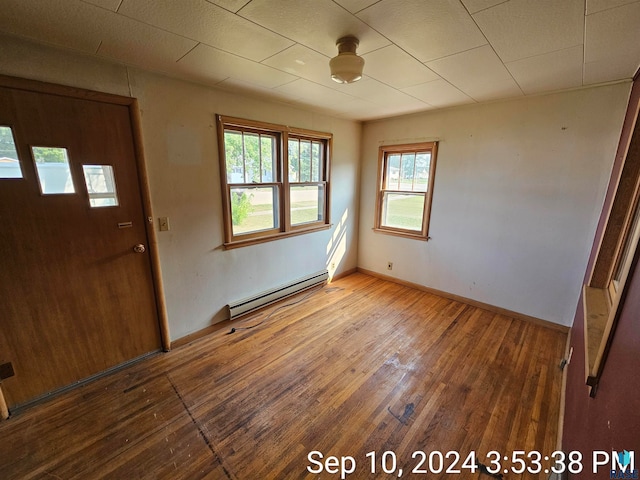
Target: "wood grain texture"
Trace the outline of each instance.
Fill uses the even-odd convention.
[[[160,348],[160,337],[155,294],[149,254],[135,254],[131,248],[138,243],[147,244],[146,218],[141,200],[129,106],[2,87],[0,85],[0,124],[12,127],[24,175],[23,179],[3,183],[0,193],[0,254],[3,260],[0,288],[6,301],[0,303],[0,363],[13,362],[16,375],[3,381],[4,398],[10,409]],[[32,146],[66,147],[75,193],[42,195],[37,181],[36,166],[31,151]],[[82,165],[112,165],[120,204],[113,207],[91,208]],[[133,222],[130,228],[118,229],[119,222]]]
[[[370,475],[366,452],[394,451],[405,471],[415,466],[412,451],[477,451],[481,456],[494,449],[509,455],[515,450],[536,450],[549,455],[555,450],[562,373],[558,367],[565,346],[566,334],[359,273],[355,274],[258,315],[233,324],[237,331],[222,330],[63,395],[0,423],[0,477],[4,479],[51,478],[118,478],[259,479],[340,478],[335,474],[314,475],[306,471],[309,451],[317,450],[326,455],[354,456],[359,469],[347,478],[396,478],[382,474]],[[464,473],[453,478],[479,478],[479,474]],[[452,478],[445,473],[427,478]],[[511,474],[506,478],[536,478]],[[406,474],[407,478],[428,477]]]
[[[571,328],[563,325],[513,311],[458,295],[432,288],[422,285],[386,275],[366,269],[358,267],[356,271],[388,281],[396,283],[449,299],[455,301],[463,303],[496,313],[504,316],[537,324],[544,327],[558,330],[564,333],[568,333]]]

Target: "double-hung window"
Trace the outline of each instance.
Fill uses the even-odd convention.
[[[427,240],[436,161],[437,145],[435,141],[416,144],[380,146],[379,151],[379,163],[378,184],[375,225],[374,230],[385,233]]]
[[[225,246],[229,248],[247,245],[322,229],[329,227],[329,171],[331,134],[217,115],[218,136],[223,198],[225,233]]]

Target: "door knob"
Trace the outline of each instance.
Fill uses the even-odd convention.
[[[138,244],[133,247],[134,252],[139,253],[143,253],[147,250],[146,249],[145,245],[141,244]]]

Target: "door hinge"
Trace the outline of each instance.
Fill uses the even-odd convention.
[[[14,376],[15,374],[13,367],[11,362],[7,362],[9,363],[0,364],[0,380],[3,380]]]

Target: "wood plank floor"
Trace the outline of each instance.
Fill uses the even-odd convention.
[[[310,451],[320,451],[325,456],[353,456],[357,470],[346,478],[397,478],[402,467],[402,478],[491,478],[465,469],[459,474],[424,475],[411,472],[420,458],[412,458],[413,451],[459,451],[463,460],[470,451],[477,451],[481,462],[491,449],[510,456],[514,450],[536,450],[547,456],[555,450],[561,381],[560,363],[567,334],[500,315],[362,274],[354,274],[302,296],[299,303],[271,310],[233,325],[238,328],[264,322],[255,328],[228,333],[228,328],[165,354],[161,354],[27,410],[0,424],[0,477],[4,479],[255,479],[340,478],[340,473],[309,473],[319,467],[307,459]],[[366,454],[373,450],[380,458],[385,451],[395,452],[398,467],[393,474],[382,473],[379,458],[375,475]],[[504,479],[549,477],[508,473]],[[391,453],[386,456],[391,471]]]

